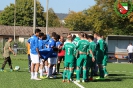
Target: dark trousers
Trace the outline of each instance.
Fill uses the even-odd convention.
[[[31,61],[30,54],[28,54],[28,62],[29,72],[31,69]]]
[[[128,58],[129,62],[133,62],[133,53],[128,53]]]
[[[12,68],[11,60],[10,56],[8,57],[6,57],[2,65],[2,68],[0,69],[4,69],[5,66],[8,61],[8,63],[11,70]]]

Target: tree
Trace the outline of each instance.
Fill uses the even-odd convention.
[[[77,12],[77,13],[73,11],[72,10],[66,18],[65,19],[65,24],[66,22],[65,26],[69,28],[71,29],[69,30],[80,31],[86,31],[90,29],[90,26],[88,22],[87,24],[86,18],[86,14],[85,14],[82,12]]]
[[[61,25],[59,19],[52,8],[49,8],[48,13],[48,26],[51,27],[60,27]],[[46,17],[46,13],[44,13],[45,19]]]
[[[16,0],[16,25],[21,26],[32,26],[33,24],[33,13],[34,7],[33,0]],[[10,4],[10,6],[7,6],[4,10],[0,15],[0,23],[4,25],[13,25],[14,23],[14,12],[15,6],[14,4]],[[45,19],[43,15],[44,8],[41,6],[40,2],[37,1],[37,24],[35,25],[40,26],[45,26]]]

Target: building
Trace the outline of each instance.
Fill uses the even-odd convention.
[[[20,26],[16,26],[15,29],[16,29],[15,32],[15,36],[16,40],[19,40],[21,42],[26,42],[29,37],[30,36],[28,35],[33,33],[33,27],[28,27]],[[0,25],[0,42],[4,42],[7,38],[8,39],[9,36],[14,37],[14,26],[8,26]],[[48,32],[50,33],[55,32],[65,37],[66,36],[65,33],[69,33],[69,29],[67,28],[48,28]],[[43,31],[41,32],[44,32],[45,34],[46,28],[44,27],[37,27]]]
[[[106,39],[106,41],[108,45],[108,53],[109,57],[113,57],[117,59],[115,59],[118,63],[120,60],[118,59],[122,59],[121,62],[122,60],[127,62],[127,55],[128,57],[127,49],[127,45],[128,47],[129,43],[133,43],[133,36],[127,35],[108,35]]]

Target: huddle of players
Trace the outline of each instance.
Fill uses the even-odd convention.
[[[97,43],[94,42],[94,37],[81,32],[77,35],[80,36],[73,39],[71,34],[67,36],[67,39],[62,49],[65,50],[65,55],[64,66],[65,68],[63,74],[63,82],[65,82],[65,79],[67,75],[67,80],[69,83],[72,78],[73,80],[73,74],[75,70],[76,72],[76,81],[79,82],[80,82],[80,77],[81,73],[83,75],[82,82],[85,82],[89,80],[93,80],[93,73],[94,67],[97,63],[98,64],[99,70],[99,76],[101,77],[95,78],[99,80],[104,80],[104,76],[108,74],[106,69],[107,59],[108,59],[107,54],[107,45],[102,38],[102,36],[98,34],[95,34],[95,36],[97,39]],[[89,78],[89,71],[91,68],[91,73]]]
[[[76,81],[79,82],[80,82],[80,76],[82,73],[83,77],[82,82],[84,82],[88,80],[88,78],[89,70],[91,69],[90,79],[94,78],[93,77],[93,73],[94,65],[95,65],[97,61],[99,68],[100,77],[96,79],[102,79],[103,81],[105,73],[107,74],[106,68],[107,56],[106,51],[107,51],[105,42],[104,41],[101,37],[101,36],[97,34],[97,37],[98,41],[96,45],[93,41],[94,37],[92,36],[88,36],[87,34],[83,33],[79,33],[78,36],[80,37],[77,37],[73,38],[71,34],[68,34],[67,39],[64,43],[62,50],[65,50],[64,66],[65,68],[63,74],[63,82],[65,82],[66,75],[69,83],[71,78],[72,79],[74,71],[76,71]],[[35,31],[35,35],[32,36],[28,41],[29,45],[30,43],[30,48],[31,66],[31,79],[38,80],[40,80],[44,78],[43,76],[43,72],[44,62],[46,67],[45,69],[47,73],[47,77],[52,78],[54,78],[55,77],[51,74],[56,71],[55,70],[57,59],[57,57],[58,49],[60,45],[61,44],[57,45],[57,41],[59,41],[59,35],[54,32],[52,34],[51,39],[49,35],[45,36],[44,33],[40,33],[41,31],[40,29],[36,29]],[[52,53],[57,54],[53,56],[49,56],[48,58],[41,57],[39,50],[42,50],[40,49],[45,49],[45,51],[49,51],[47,50],[51,49],[53,50],[48,52],[54,52]],[[40,78],[37,77],[38,71],[40,72]],[[106,56],[106,58],[104,61],[104,56]],[[48,63],[48,68],[46,64],[46,63]],[[101,64],[104,64],[104,68],[103,70],[103,65]],[[80,71],[83,69],[83,72]],[[76,69],[76,70],[73,69],[77,68]]]
[[[31,75],[31,79],[38,80],[40,80],[46,78],[53,78],[56,76],[52,74],[56,72],[56,66],[58,53],[59,47],[60,46],[62,45],[60,41],[59,43],[60,36],[54,32],[51,33],[51,37],[48,33],[48,35],[46,35],[43,33],[42,33],[40,29],[36,29],[35,32],[35,34],[28,39],[28,43],[30,46],[30,51],[31,65],[30,69]],[[43,72],[44,72],[43,70],[45,66],[45,72],[47,72],[46,77],[43,76]],[[40,78],[38,78],[38,70],[40,74]]]

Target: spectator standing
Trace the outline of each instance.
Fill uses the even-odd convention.
[[[132,43],[129,43],[128,48],[127,46],[128,55],[129,63],[133,63],[133,58],[132,60],[133,56],[133,48]]]

